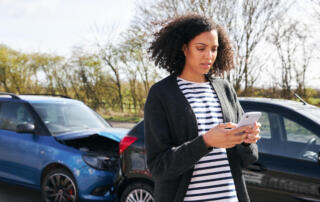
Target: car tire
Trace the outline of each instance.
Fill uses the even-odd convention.
[[[43,178],[41,187],[42,201],[47,202],[54,202],[58,201],[69,202],[77,202],[78,200],[78,190],[73,175],[65,169],[57,169],[47,173],[44,178]]]
[[[137,183],[132,183],[127,186],[122,193],[120,202],[154,202],[153,189],[149,184],[141,182]]]

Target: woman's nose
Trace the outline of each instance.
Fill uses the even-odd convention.
[[[211,59],[213,57],[214,53],[213,51],[209,50],[207,51],[205,51],[205,58],[207,59]]]

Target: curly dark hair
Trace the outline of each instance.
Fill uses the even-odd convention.
[[[208,73],[208,77],[213,74],[218,75],[233,68],[234,68],[233,53],[232,47],[227,34],[223,28],[211,19],[197,14],[186,14],[188,15],[179,16],[175,18],[167,24],[158,32],[154,34],[154,38],[149,49],[151,55],[151,59],[155,60],[155,65],[159,65],[160,68],[164,68],[171,74],[175,74],[179,75],[181,74],[185,64],[185,56],[182,50],[183,45],[188,43],[200,33],[209,31],[216,30],[218,34],[218,43],[219,43],[216,60]]]

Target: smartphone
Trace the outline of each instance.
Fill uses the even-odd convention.
[[[244,113],[239,122],[237,127],[239,127],[247,125],[251,125],[258,121],[261,116],[261,112],[248,112]]]

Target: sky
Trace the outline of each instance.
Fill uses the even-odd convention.
[[[108,38],[108,34],[113,33],[110,39],[127,28],[135,13],[135,3],[139,0],[0,0],[0,44],[4,44],[15,50],[25,52],[45,52],[65,56],[71,55],[72,47],[78,46],[83,47],[92,44],[97,40],[97,37],[104,39]],[[313,62],[307,74],[307,86],[320,89],[320,76],[319,59]],[[308,5],[298,1],[297,7],[291,10],[293,17],[310,25],[310,27],[314,27],[310,16],[306,15],[307,11],[311,9]],[[263,86],[263,83],[267,85],[272,82],[268,77],[261,76],[261,80],[257,83]],[[314,36],[318,36],[314,41],[319,41],[320,31]]]
[[[98,33],[106,33],[110,29],[115,29],[119,32],[127,28],[134,13],[134,0],[42,0],[0,0],[0,44],[4,44],[16,50],[26,52],[44,52],[55,53],[61,55],[67,54],[74,46],[78,46],[84,45],[93,41]]]

